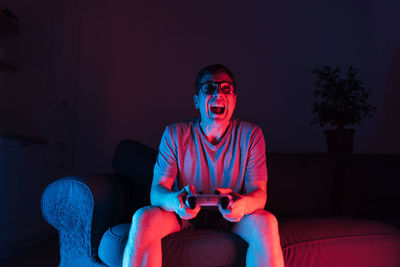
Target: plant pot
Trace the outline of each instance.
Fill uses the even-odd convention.
[[[354,134],[355,130],[353,129],[332,129],[330,130],[325,130],[324,132],[326,140],[328,151],[329,153],[334,154],[351,154],[353,151],[353,146]]]

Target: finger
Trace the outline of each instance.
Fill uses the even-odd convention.
[[[192,185],[187,185],[181,190],[184,190],[185,194],[193,194],[190,187]]]
[[[190,185],[186,185],[184,188],[187,194],[197,195],[195,194],[197,194],[195,188],[192,184],[188,184]]]
[[[192,217],[189,215],[183,210],[180,210],[176,212],[179,216],[181,218],[187,220],[191,219]]]
[[[185,214],[181,214],[180,217],[186,220],[189,220],[194,218],[198,215],[197,214],[187,213]]]
[[[193,219],[191,217],[187,217],[183,215],[179,215],[181,219],[188,220]]]
[[[235,215],[235,216],[231,214],[225,214],[223,215],[225,219],[231,222],[236,222],[240,220],[240,218]]]
[[[218,208],[220,212],[224,217],[225,215],[225,211],[226,210],[222,209],[222,207],[218,206]]]
[[[187,192],[186,186],[184,187],[179,191],[181,195],[182,194],[186,194]]]
[[[222,215],[230,215],[232,212],[230,208],[228,207],[227,209],[223,209],[219,204],[218,208]]]
[[[227,220],[231,222],[239,222],[240,220],[240,218],[228,218]]]
[[[190,184],[189,187],[190,193],[195,194],[196,194],[196,191],[194,185]]]
[[[194,210],[194,211],[196,215],[200,212],[201,208],[200,206],[196,206]]]
[[[220,193],[221,194],[228,194],[232,192],[232,190],[228,188],[222,188],[216,187],[216,191]]]
[[[182,191],[187,194],[190,193],[189,186],[190,185],[185,185],[187,186],[183,187],[181,191]]]
[[[231,217],[231,216],[227,214],[223,214],[223,216],[227,221],[232,222],[237,222],[241,219],[239,218]]]
[[[181,210],[184,206],[183,199],[182,201],[182,196],[180,195],[178,196],[180,204],[180,208]]]
[[[189,207],[186,208],[185,211],[187,215],[191,215],[193,217],[197,216],[197,215],[200,211],[201,207],[200,206],[196,206],[196,207],[192,209]]]
[[[234,200],[235,201],[242,198],[243,197],[239,194],[233,191],[231,192],[232,200]]]
[[[196,212],[196,213],[199,212],[201,207],[197,205],[192,209],[189,207],[186,209],[193,213]]]

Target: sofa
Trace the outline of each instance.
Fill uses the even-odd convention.
[[[274,214],[278,219],[280,234],[280,239],[286,266],[290,267],[313,266],[375,266],[396,267],[400,266],[400,155],[378,155],[362,154],[334,155],[322,153],[276,153],[267,151],[268,185],[268,199],[265,208]],[[149,193],[157,151],[139,142],[132,140],[123,140],[118,145],[113,156],[112,166],[115,171],[111,173],[69,176],[55,180],[43,191],[41,201],[42,213],[47,222],[58,230],[60,250],[60,266],[121,266],[123,251],[127,238],[133,213],[139,208],[150,204]],[[162,241],[163,266],[245,266],[247,243],[233,233],[210,229],[194,229],[168,235]]]

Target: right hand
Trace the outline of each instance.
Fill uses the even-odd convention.
[[[177,192],[176,200],[176,206],[175,211],[179,216],[181,219],[188,220],[192,219],[196,217],[200,210],[200,206],[196,206],[193,210],[185,204],[185,200],[188,194],[197,194],[193,185],[186,185],[181,191]]]

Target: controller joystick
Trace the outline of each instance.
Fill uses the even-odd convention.
[[[231,204],[232,203],[232,199],[231,195],[224,195],[219,198],[219,204],[223,209],[227,209]]]
[[[192,209],[194,209],[196,207],[196,203],[197,195],[196,195],[191,194],[187,196],[185,201],[186,205]]]

